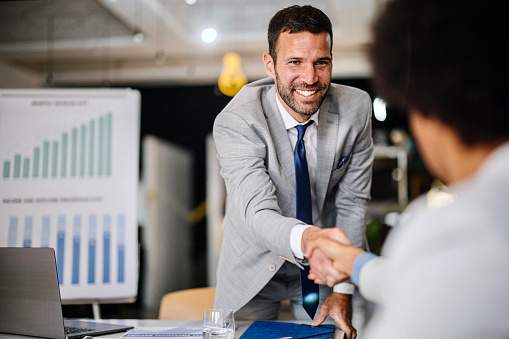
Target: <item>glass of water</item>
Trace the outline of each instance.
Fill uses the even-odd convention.
[[[235,328],[233,311],[225,309],[210,309],[204,311],[203,324],[203,339],[235,339]]]

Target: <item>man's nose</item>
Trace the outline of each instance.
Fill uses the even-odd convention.
[[[316,70],[313,64],[306,64],[301,74],[301,80],[307,84],[311,85],[312,84],[316,83],[318,80],[318,78]]]

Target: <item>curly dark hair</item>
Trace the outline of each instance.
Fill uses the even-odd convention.
[[[373,26],[373,42],[369,49],[369,55],[373,68],[373,80],[378,93],[387,101],[403,109],[417,109],[425,115],[435,117],[456,130],[463,143],[470,145],[503,141],[509,139],[509,115],[507,111],[507,93],[502,81],[507,81],[509,56],[505,34],[508,32],[508,2],[499,0],[473,1],[451,0],[395,0],[390,2]]]
[[[280,33],[286,32],[291,33],[296,33],[304,31],[312,33],[321,33],[326,32],[330,35],[331,45],[331,52],[332,50],[332,45],[333,35],[331,22],[327,15],[320,10],[309,5],[299,6],[300,5],[295,5],[283,9],[277,12],[272,18],[269,23],[267,36],[269,45],[269,53],[274,61],[276,61],[277,47],[277,43]]]

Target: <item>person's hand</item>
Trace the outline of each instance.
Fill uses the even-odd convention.
[[[315,246],[309,246],[312,241],[319,238],[324,238],[334,240],[344,244],[351,245],[351,242],[343,231],[343,230],[337,227],[329,228],[321,228],[316,226],[305,228],[303,233],[301,242],[301,246],[303,253],[307,253],[311,247],[317,247]]]
[[[357,336],[357,330],[352,325],[350,319],[350,311],[352,294],[332,293],[325,301],[322,306],[318,315],[313,322],[311,326],[318,326],[329,316],[335,320],[336,326],[342,330],[345,334],[345,339],[355,339]]]
[[[310,270],[309,279],[314,280],[316,284],[324,284],[332,288],[337,283],[345,281],[349,279],[349,275],[345,274],[337,269],[333,266],[333,261],[328,257],[319,249],[315,248],[310,256],[306,256],[310,265]],[[332,242],[332,240],[327,240]]]
[[[327,228],[323,229],[315,226],[306,229],[303,233],[301,246],[304,253],[307,253],[306,257],[310,264],[310,269],[314,270],[316,278],[322,282],[315,281],[317,283],[326,284],[331,287],[333,286],[335,281],[343,281],[348,279],[348,277],[338,271],[333,267],[331,258],[327,258],[319,249],[316,249],[316,245],[313,245],[317,239],[331,239],[350,244],[349,240],[340,228]]]
[[[364,251],[351,245],[346,245],[342,243],[322,237],[316,237],[308,242],[305,254],[310,263],[310,273],[309,278],[319,284],[326,284],[331,287],[338,283],[345,281],[352,274],[353,264],[356,257]],[[334,270],[322,263],[330,264],[323,257],[324,255],[329,259]],[[314,260],[313,256],[318,256],[317,260]]]

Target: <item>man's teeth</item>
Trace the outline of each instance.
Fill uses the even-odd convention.
[[[314,94],[315,92],[316,94],[316,90],[312,91],[306,91],[300,90],[296,90],[296,92],[304,96],[310,96]]]

